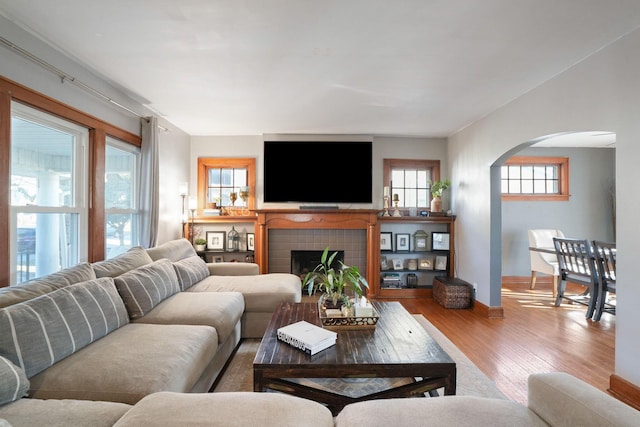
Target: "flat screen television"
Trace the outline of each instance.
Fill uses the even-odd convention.
[[[372,203],[372,141],[264,141],[264,173],[263,177],[264,195],[263,201],[267,203],[288,202],[333,205],[337,204]]]

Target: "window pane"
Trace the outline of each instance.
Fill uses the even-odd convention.
[[[391,175],[391,180],[394,187],[403,187],[404,185],[404,171],[402,170],[392,170]]]
[[[136,177],[137,156],[133,153],[118,149],[108,144],[106,148],[105,193],[105,205],[106,209],[131,209],[135,208],[134,190]]]
[[[137,244],[137,236],[135,224],[136,215],[132,214],[106,214],[106,258],[111,258],[126,251]]]
[[[74,265],[79,262],[78,228],[79,214],[51,213],[19,213],[17,217],[16,250],[16,283],[21,283],[28,280],[46,275]]]
[[[74,206],[73,175],[74,163],[75,135],[15,116],[12,119],[11,146],[11,205],[16,206],[34,205],[54,207],[65,206]]]
[[[523,180],[521,189],[522,193],[524,193],[529,194],[534,193],[534,181],[530,180]]]
[[[210,168],[212,169],[208,169],[208,186],[219,186],[220,184],[220,180],[221,170],[217,168]]]

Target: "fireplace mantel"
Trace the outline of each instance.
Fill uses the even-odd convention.
[[[303,210],[299,209],[268,209],[256,211],[257,215],[255,235],[256,242],[256,261],[260,266],[261,274],[269,272],[268,259],[268,238],[270,229],[359,229],[366,230],[367,240],[367,259],[374,261],[377,249],[373,244],[378,237],[376,226],[380,210],[364,209],[340,209],[336,210],[314,209]],[[367,277],[374,277],[375,270],[373,262],[367,262]]]

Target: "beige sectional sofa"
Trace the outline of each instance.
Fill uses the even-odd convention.
[[[150,249],[135,248],[112,260],[76,266],[17,287],[0,288],[0,426],[173,426],[177,425],[264,426],[360,426],[491,425],[613,426],[640,425],[640,413],[574,377],[557,372],[530,376],[528,407],[506,400],[460,396],[417,399],[389,399],[350,404],[335,419],[329,410],[319,403],[279,393],[207,393],[242,337],[260,337],[279,301],[301,301],[301,282],[297,276],[285,274],[259,274],[256,264],[236,263],[205,264],[184,238]]]

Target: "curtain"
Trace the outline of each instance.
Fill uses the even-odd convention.
[[[142,247],[147,248],[154,247],[157,242],[159,201],[159,181],[158,124],[157,117],[141,118],[142,126],[142,138],[140,176],[138,205],[139,209],[138,222],[138,233],[139,243]]]

